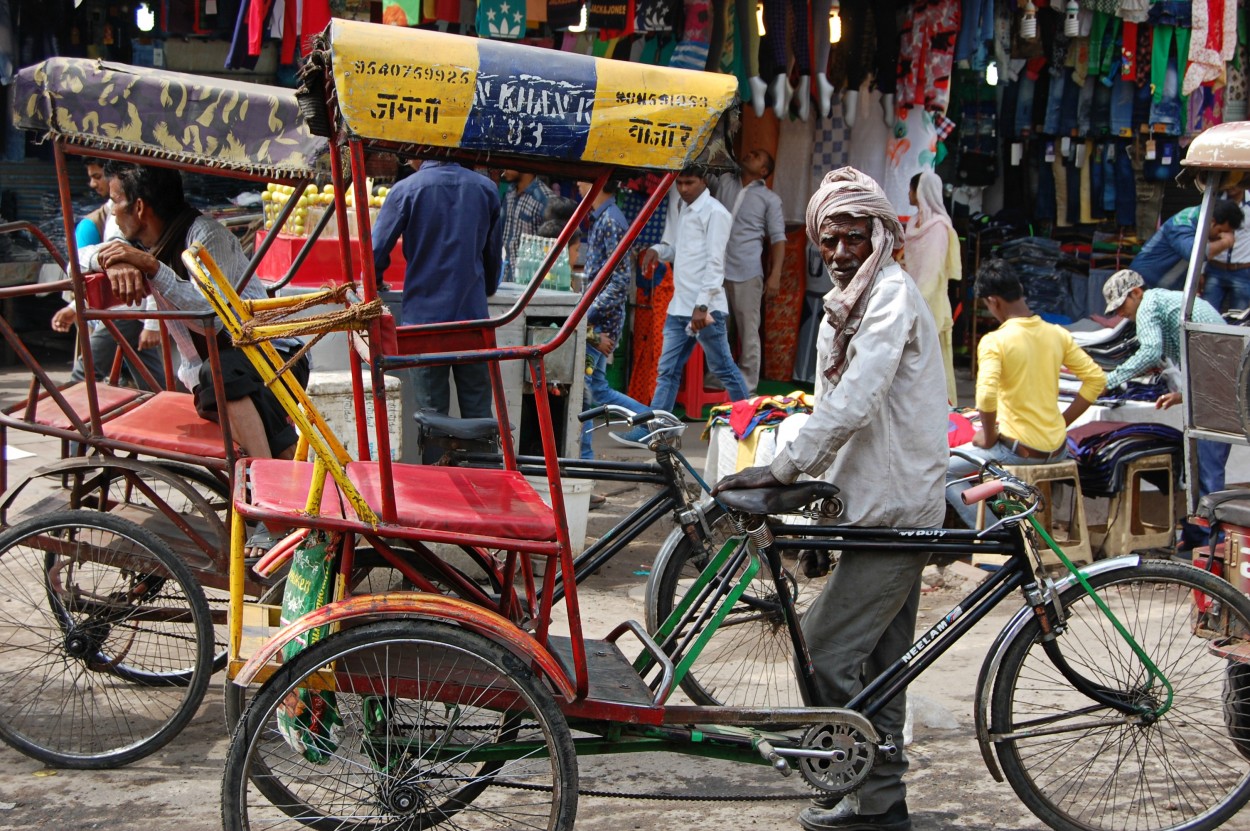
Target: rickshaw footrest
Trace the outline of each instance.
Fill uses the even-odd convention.
[[[592,700],[651,707],[653,693],[634,669],[630,661],[615,644],[604,640],[588,640],[584,640],[589,680],[588,698]],[[547,646],[571,678],[574,665],[572,639],[562,636],[550,636]]]

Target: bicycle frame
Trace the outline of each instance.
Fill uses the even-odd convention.
[[[1041,620],[1047,639],[1043,647],[1057,669],[1079,691],[1096,702],[1131,716],[1160,716],[1170,708],[1173,690],[1170,683],[1117,619],[1085,578],[1029,513],[1007,528],[982,532],[968,530],[873,528],[843,526],[769,525],[774,540],[759,553],[768,561],[780,607],[798,662],[799,687],[806,706],[821,706],[814,670],[780,560],[780,552],[810,549],[865,552],[890,550],[951,554],[989,553],[1010,555],[1008,563],[992,574],[915,640],[912,647],[844,706],[871,719],[1016,589],[1023,590],[1028,609]],[[1053,611],[1053,592],[1044,592],[1035,579],[1025,529],[1036,531],[1045,544],[1059,555],[1074,580],[1083,586],[1146,667],[1145,685],[1156,679],[1168,690],[1166,699],[1157,710],[1145,714],[1122,694],[1094,683],[1072,669],[1060,651],[1056,637],[1059,620]],[[656,638],[663,647],[673,647],[673,633],[686,633],[675,657],[677,683],[697,661],[698,653],[724,619],[759,566],[750,567],[738,586],[712,584],[713,575],[723,570],[730,559],[724,552],[707,565],[684,600],[662,624]],[[759,532],[747,531],[747,536],[740,539],[730,575],[744,562]],[[697,621],[686,621],[692,607],[702,608]],[[704,606],[714,591],[720,594],[711,606]]]

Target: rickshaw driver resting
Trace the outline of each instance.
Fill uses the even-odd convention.
[[[819,330],[816,408],[796,437],[768,467],[754,467],[721,479],[712,493],[738,488],[771,487],[796,481],[803,472],[837,483],[846,506],[843,520],[847,525],[910,528],[939,528],[944,518],[944,476],[948,457],[946,380],[935,322],[920,291],[893,258],[904,236],[893,207],[875,181],[849,167],[828,173],[806,209],[807,237],[817,245],[835,286],[824,298],[826,317]],[[845,706],[873,678],[905,653],[913,643],[922,572],[929,555],[909,552],[847,552],[802,620],[823,706]],[[902,778],[908,765],[902,742],[906,698],[899,694],[873,719],[881,734],[892,736],[899,753],[892,759],[880,756],[861,789],[838,802],[820,798],[798,817],[808,831],[868,829],[907,831],[911,828]]]
[[[118,226],[131,245],[116,241],[104,244],[93,254],[91,268],[106,271],[116,298],[131,303],[147,295],[149,285],[160,309],[193,312],[212,311],[211,306],[189,279],[179,257],[192,242],[201,242],[222,270],[236,284],[249,262],[234,234],[219,223],[202,215],[185,202],[180,173],[174,169],[110,164],[108,168],[111,201]],[[297,436],[275,396],[268,390],[246,355],[220,336],[223,331],[217,321],[222,371],[227,399],[226,410],[233,439],[248,456],[293,458]],[[183,322],[170,320],[168,325],[183,358],[177,376],[194,394],[197,413],[208,420],[219,420],[212,378],[205,349]],[[266,297],[264,286],[255,278],[240,293],[246,300]],[[273,340],[274,347],[286,358],[301,345],[296,338]],[[300,384],[306,384],[309,370],[306,355],[291,368]]]

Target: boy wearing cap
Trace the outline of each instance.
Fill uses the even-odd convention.
[[[1180,366],[1180,345],[1183,292],[1156,288],[1147,289],[1141,275],[1130,269],[1122,269],[1111,276],[1103,286],[1107,316],[1119,315],[1135,322],[1139,348],[1107,377],[1107,388],[1116,388],[1144,371],[1163,366],[1166,359]],[[1225,468],[1231,445],[1199,439],[1197,443],[1199,496],[1225,489]],[[1192,548],[1206,543],[1207,531],[1186,521],[1183,528],[1180,554],[1184,559]],[[1212,305],[1202,298],[1195,298],[1192,319],[1199,323],[1223,324],[1224,320]],[[1155,405],[1165,408],[1179,400],[1166,394]]]
[[[1105,386],[1105,374],[1063,328],[1044,321],[1029,308],[1018,278],[1007,261],[998,259],[985,262],[977,276],[976,293],[1001,325],[979,341],[976,403],[982,424],[971,442],[979,451],[964,451],[984,459],[1012,465],[1045,464],[1067,457],[1066,428],[1094,402]],[[964,505],[960,494],[974,483],[968,482],[947,487],[946,500],[968,527],[976,527],[977,505]],[[1062,413],[1057,408],[1060,369],[1065,366],[1083,382],[1078,394]],[[946,473],[947,483],[971,476],[980,466],[953,454]]]

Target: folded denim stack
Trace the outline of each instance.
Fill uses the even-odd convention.
[[[1129,462],[1147,456],[1169,453],[1174,457],[1173,469],[1179,471],[1182,466],[1182,435],[1180,431],[1166,425],[1111,422],[1095,422],[1070,430],[1068,434],[1069,451],[1077,461],[1082,491],[1088,496],[1111,496],[1121,491],[1125,484],[1125,471]]]
[[[1045,238],[1025,237],[1004,243],[998,249],[999,255],[1012,263],[1028,298],[1030,306],[1034,312],[1056,322],[1072,320],[1076,309],[1072,299],[1072,273],[1079,273],[1080,265],[1079,261],[1063,257],[1060,241]]]

